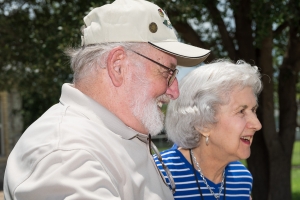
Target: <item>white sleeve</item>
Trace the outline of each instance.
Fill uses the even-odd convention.
[[[37,199],[41,200],[45,199],[50,200],[84,200],[82,199],[112,200],[121,199],[118,191],[117,182],[101,163],[92,156],[88,151],[82,150],[70,150],[66,151],[62,150],[58,150],[49,154],[40,161],[33,170],[31,174],[14,190],[14,200],[26,200]]]

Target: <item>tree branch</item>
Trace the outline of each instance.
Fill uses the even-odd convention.
[[[290,25],[289,24],[287,21],[284,21],[283,23],[278,26],[276,30],[273,31],[273,36],[276,37],[286,28]]]
[[[231,0],[231,5],[233,9],[236,26],[236,38],[239,50],[239,57],[247,62],[253,62],[253,60],[257,62],[255,51],[253,34],[252,25],[252,21],[250,11],[251,13],[251,9],[249,9],[251,6],[251,0],[235,1]]]
[[[207,9],[208,9],[212,20],[214,24],[216,24],[218,27],[221,39],[222,39],[222,43],[225,49],[228,53],[228,56],[231,58],[229,59],[235,60],[237,56],[236,55],[236,51],[233,40],[230,36],[227,30],[224,22],[221,16],[221,14],[219,10],[217,9],[215,1],[209,1],[207,4]]]
[[[174,27],[180,35],[182,39],[186,42],[198,47],[202,48],[209,49],[209,47],[205,42],[201,41],[200,37],[194,29],[185,21],[186,22],[177,22],[174,26]],[[209,62],[215,59],[214,55],[211,53],[209,57],[204,61]]]

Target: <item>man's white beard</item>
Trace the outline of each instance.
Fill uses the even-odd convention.
[[[145,90],[140,93],[141,94],[135,95],[135,100],[133,104],[132,103],[133,113],[134,115],[141,120],[145,127],[152,136],[154,136],[158,134],[163,130],[164,124],[164,115],[161,111],[157,105],[157,101],[160,97],[156,100],[152,99],[151,100],[147,100],[147,96],[146,95],[147,91]]]

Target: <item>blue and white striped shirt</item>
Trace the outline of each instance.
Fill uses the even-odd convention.
[[[172,174],[174,180],[176,185],[176,191],[174,195],[175,200],[180,200],[184,199],[193,200],[197,200],[201,199],[199,191],[194,174],[192,166],[181,153],[179,150],[171,148],[162,152],[161,155],[165,164],[169,169]],[[228,164],[225,169],[226,185],[226,200],[249,200],[252,188],[252,183],[253,179],[251,174],[247,168],[239,161],[235,161]],[[215,198],[204,183],[202,178],[201,178],[200,174],[196,169],[196,172],[204,200],[215,200]],[[221,183],[216,184],[207,179],[206,180],[210,187],[211,187],[215,194],[218,194]],[[158,160],[156,155],[154,155],[154,159],[156,164],[164,176],[169,185],[169,181],[165,172],[163,169],[161,164]],[[220,200],[224,200],[224,188],[221,194]]]

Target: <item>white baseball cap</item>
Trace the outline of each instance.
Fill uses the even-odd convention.
[[[183,66],[194,66],[199,64],[207,58],[210,52],[211,51],[179,42],[169,19],[165,12],[158,6],[150,2],[143,0],[117,0],[112,3],[93,9],[85,18],[84,16],[85,27],[82,31],[83,34],[82,39],[82,46],[99,43],[122,42],[146,42],[158,49],[173,55],[177,58],[178,65]]]

